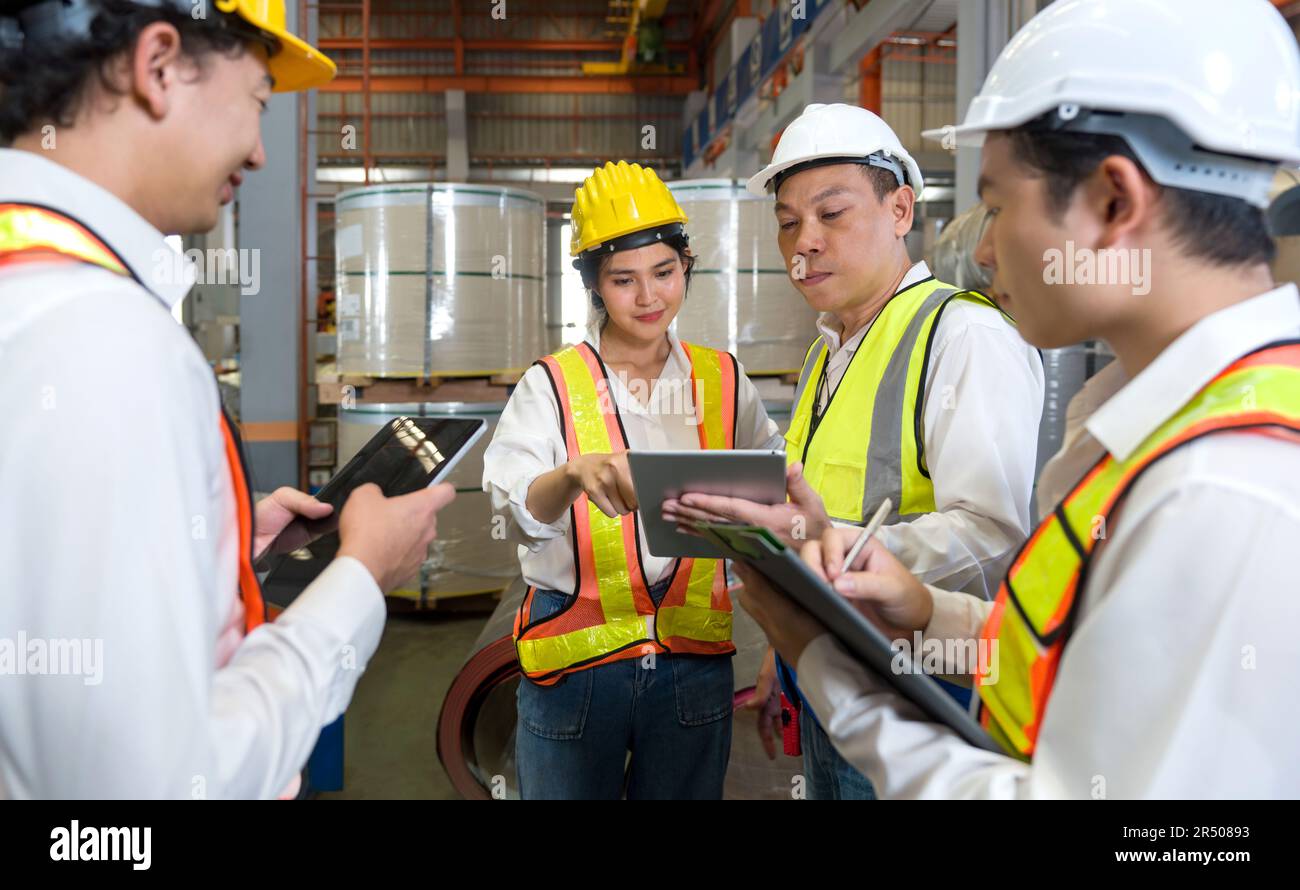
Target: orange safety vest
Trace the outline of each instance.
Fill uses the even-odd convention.
[[[991,670],[975,676],[981,724],[1011,755],[1031,761],[1063,652],[1073,630],[1091,560],[1111,516],[1133,484],[1153,464],[1176,449],[1203,436],[1228,430],[1278,436],[1300,443],[1300,340],[1265,345],[1228,366],[1150,436],[1123,462],[1106,455],[1088,471],[1048,517],[1033,532],[1012,563],[981,633],[981,646],[998,665],[995,678]]]
[[[0,270],[30,262],[80,262],[98,266],[143,284],[119,255],[87,227],[62,212],[43,206],[11,202],[0,204]],[[245,616],[245,634],[264,622],[266,615],[262,593],[253,567],[252,552],[253,529],[251,491],[248,484],[238,433],[223,409],[220,420],[226,458],[235,493],[239,536],[244,543],[239,552],[239,588]]]
[[[583,493],[570,508],[577,589],[563,611],[535,621],[530,618],[535,589],[530,587],[515,618],[514,639],[523,674],[541,685],[553,684],[566,674],[605,663],[655,653],[730,654],[736,651],[731,639],[732,607],[725,583],[724,560],[678,558],[673,565],[668,590],[657,608],[652,600],[639,549],[639,519],[636,511],[621,517],[607,517]],[[608,374],[602,359],[590,345],[583,342],[541,359],[559,402],[568,459],[591,453],[619,453],[629,450],[619,414],[610,397]],[[682,342],[690,362],[693,400],[701,449],[733,449],[738,366],[730,354]]]

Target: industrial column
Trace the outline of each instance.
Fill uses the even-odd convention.
[[[269,491],[283,485],[299,486],[299,352],[303,321],[301,313],[302,264],[299,173],[301,141],[298,126],[299,103],[309,101],[310,93],[273,94],[262,120],[262,138],[268,160],[263,170],[248,172],[238,195],[238,241],[242,260],[258,271],[258,282],[240,296],[240,419],[252,485],[258,491]],[[298,24],[298,3],[285,3],[288,30],[311,39]]]
[[[957,43],[956,124],[960,123],[998,55],[1014,34],[1038,11],[1038,0],[962,0],[958,8]],[[959,214],[977,202],[976,188],[979,174],[980,153],[978,148],[957,148],[954,211]]]

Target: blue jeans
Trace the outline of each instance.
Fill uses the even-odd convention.
[[[521,678],[517,696],[516,754],[520,795],[523,799],[633,799],[720,799],[730,753],[734,683],[731,656],[661,654],[622,660],[573,672],[551,686],[542,686]],[[536,620],[561,610],[569,599],[564,593],[540,589],[535,592],[529,620]],[[652,588],[650,594],[657,604],[666,591],[667,583]]]
[[[845,760],[834,747],[828,736],[813,717],[811,708],[804,704],[800,711],[800,737],[805,775],[806,800],[876,800],[875,791],[870,781]]]

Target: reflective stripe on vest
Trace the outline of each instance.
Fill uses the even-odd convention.
[[[127,276],[131,274],[125,263],[108,247],[82,224],[54,210],[34,205],[11,203],[0,203],[0,260],[0,265],[8,265],[28,261],[38,261],[59,258],[73,259],[103,267],[117,274]]]
[[[81,262],[102,267],[116,274],[131,278],[144,287],[122,258],[84,225],[58,211],[35,205],[4,203],[0,205],[0,269],[26,262]],[[240,452],[238,435],[222,410],[220,420],[224,449],[235,498],[239,538],[245,544],[239,548],[239,588],[245,616],[245,632],[250,632],[265,620],[265,606],[252,562],[252,540],[253,532],[251,495]]]
[[[856,523],[864,522],[887,496],[895,507],[886,521],[892,523],[935,511],[934,490],[925,461],[922,427],[924,385],[934,335],[944,308],[955,298],[995,307],[987,297],[975,291],[960,291],[930,277],[898,292],[875,318],[830,397],[815,435],[811,433],[813,409],[828,350],[820,337],[807,352],[796,390],[790,427],[786,435],[788,462],[803,461],[805,478],[822,497],[830,517]]]
[[[657,610],[651,597],[639,550],[639,513],[609,518],[583,494],[570,507],[577,589],[563,610],[534,622],[530,617],[535,590],[530,588],[515,618],[514,637],[521,667],[528,678],[545,685],[556,682],[565,674],[602,663],[654,653],[728,654],[736,650],[731,642],[732,613],[722,560],[678,559],[672,567],[669,587]],[[559,403],[568,459],[591,453],[617,453],[628,450],[621,419],[611,397],[606,367],[590,344],[582,343],[541,359]],[[691,363],[692,395],[701,449],[734,448],[738,366],[730,354],[682,343]]]
[[[1031,760],[1065,645],[1071,633],[1092,555],[1113,510],[1145,469],[1175,449],[1202,436],[1230,429],[1285,436],[1300,443],[1300,341],[1267,345],[1230,365],[1151,435],[1125,461],[1116,461],[1107,453],[1034,531],[1013,561],[982,632],[980,640],[997,672],[976,677],[981,723],[1010,754]]]

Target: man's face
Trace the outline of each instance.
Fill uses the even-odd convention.
[[[1024,340],[1040,348],[1060,348],[1095,336],[1095,322],[1101,318],[1105,292],[1097,287],[1060,283],[1046,273],[1048,250],[1065,251],[1067,242],[1073,240],[1081,247],[1090,247],[1095,228],[1088,225],[1086,209],[1073,202],[1059,218],[1050,209],[1044,180],[1013,156],[1010,139],[994,132],[986,138],[982,152],[979,196],[989,210],[989,218],[975,253],[976,263],[992,271],[991,296],[1014,319]]]
[[[872,182],[858,164],[835,164],[797,172],[782,183],[776,195],[775,211],[778,228],[778,243],[792,281],[811,307],[820,312],[837,312],[873,298],[897,276],[896,264],[889,262],[899,239],[910,229],[912,221],[911,191],[902,187],[882,201],[876,197]]]
[[[202,68],[194,71],[176,86],[175,119],[167,123],[169,154],[175,158],[164,197],[173,230],[180,233],[207,232],[217,224],[221,206],[232,201],[245,169],[259,169],[266,161],[260,130],[261,116],[270,97],[272,84],[267,68],[265,48],[255,45],[235,57],[218,52],[209,53],[202,61]]]

